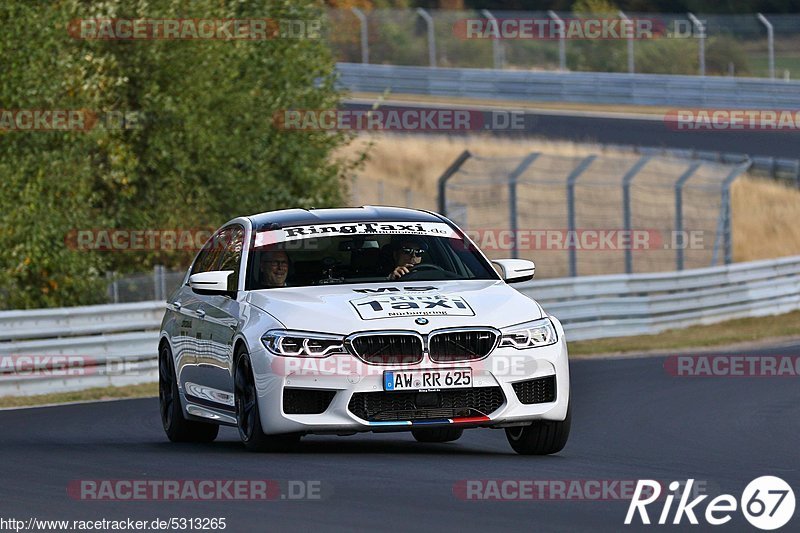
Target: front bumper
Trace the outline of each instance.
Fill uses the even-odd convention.
[[[432,363],[428,359],[419,364],[402,368],[408,370],[459,368],[471,368],[473,379],[472,397],[481,399],[481,406],[500,406],[488,413],[480,410],[450,409],[453,405],[465,407],[464,401],[450,401],[446,395],[460,395],[449,391],[466,391],[471,389],[446,389],[439,395],[441,404],[430,408],[423,419],[415,416],[415,410],[410,408],[388,419],[364,419],[364,410],[354,409],[351,401],[358,393],[376,393],[382,395],[414,394],[402,392],[383,392],[383,371],[395,369],[389,366],[369,365],[350,355],[336,355],[321,359],[306,359],[275,356],[262,348],[251,353],[263,429],[267,434],[298,433],[348,434],[356,432],[409,430],[418,426],[455,424],[464,427],[501,427],[526,424],[536,420],[562,421],[566,417],[570,393],[568,355],[562,327],[558,324],[559,341],[553,345],[525,350],[498,347],[489,357],[478,361],[454,363]],[[542,403],[523,403],[514,388],[514,383],[549,377],[555,378],[555,400]],[[285,389],[320,392],[315,396],[326,402],[318,414],[289,414],[294,408],[286,405]],[[499,402],[492,399],[492,388],[499,389],[503,396]],[[360,395],[355,403],[359,403],[364,396]],[[401,419],[406,411],[409,419]]]

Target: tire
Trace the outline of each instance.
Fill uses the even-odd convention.
[[[216,424],[187,420],[184,415],[177,386],[177,382],[171,350],[165,342],[159,349],[159,392],[160,412],[163,428],[169,440],[173,442],[200,442],[204,443],[211,442],[217,437],[220,427]]]
[[[296,433],[281,435],[265,435],[262,428],[259,408],[251,363],[249,356],[243,349],[237,353],[234,377],[234,391],[237,425],[240,438],[245,447],[248,451],[261,453],[268,452],[286,452],[291,451],[298,445],[301,435]]]
[[[411,431],[413,436],[418,442],[427,443],[440,443],[451,442],[459,439],[463,433],[463,428],[456,428],[444,427],[442,428],[426,428],[412,429]]]
[[[506,428],[506,436],[511,446],[518,454],[527,455],[547,455],[556,453],[562,450],[566,444],[569,436],[571,423],[571,404],[567,411],[567,415],[564,421],[537,421],[529,426]]]

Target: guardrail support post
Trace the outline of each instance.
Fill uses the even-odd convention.
[[[767,29],[768,47],[769,75],[770,79],[775,79],[774,49],[774,38],[773,25],[769,21],[762,13],[758,13],[757,17]]]
[[[518,225],[517,182],[520,177],[541,153],[533,152],[527,156],[509,176],[508,189],[509,187],[509,203],[510,229],[512,233],[512,258],[519,258],[518,243],[517,245]]]
[[[576,229],[574,195],[575,184],[578,178],[591,164],[597,156],[591,155],[582,160],[569,175],[567,178],[567,193],[568,227],[569,233],[565,242],[569,242],[570,235],[575,235]],[[575,245],[569,247],[569,270],[571,278],[577,276],[577,258]]]
[[[447,216],[446,188],[447,182],[461,167],[472,155],[468,150],[464,150],[458,157],[445,171],[438,179],[438,210],[440,214]]]
[[[552,19],[558,23],[559,29],[559,68],[562,72],[566,70],[565,36],[565,25],[562,19],[553,11],[549,9],[548,14]]]
[[[417,8],[416,13],[422,17],[425,22],[427,27],[428,45],[429,66],[436,67],[436,50],[435,39],[434,22],[432,18],[424,8]]]
[[[367,64],[369,63],[368,27],[368,23],[366,15],[359,9],[354,6],[351,10],[360,22],[360,31],[361,47],[362,63]]]
[[[503,45],[500,38],[492,39],[493,59],[493,67],[496,69],[503,69],[505,61]],[[495,26],[496,34],[500,36],[500,29],[499,24],[495,16],[487,9],[481,10],[481,14],[490,21],[489,24],[493,24]]]
[[[626,16],[624,12],[620,11],[618,13],[620,18],[630,25],[630,32],[627,38],[628,69],[628,72],[632,74],[635,73],[634,45],[633,30],[634,26],[629,17]]]
[[[689,167],[678,179],[675,184],[675,232],[676,238],[680,238],[679,244],[676,239],[671,240],[676,246],[676,270],[680,271],[684,269],[684,253],[683,248],[685,244],[683,233],[682,189],[687,180],[693,175],[702,164],[701,162],[694,162]]]
[[[623,218],[625,233],[630,236],[632,231],[632,223],[630,199],[630,187],[634,177],[647,163],[652,158],[648,154],[640,158],[623,177],[622,181],[623,189]],[[633,272],[631,243],[632,245],[632,240],[625,249],[625,271],[629,274]]]
[[[688,13],[688,17],[699,34],[699,76],[705,76],[705,28],[704,24],[691,13]]]

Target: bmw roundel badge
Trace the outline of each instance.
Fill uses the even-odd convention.
[[[428,323],[429,322],[428,319],[422,317],[415,319],[415,323],[419,325],[424,325]]]

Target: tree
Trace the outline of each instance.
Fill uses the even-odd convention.
[[[321,207],[341,204],[345,193],[342,176],[350,163],[332,160],[331,153],[349,139],[344,133],[283,131],[272,122],[274,113],[287,109],[335,109],[340,98],[334,87],[334,63],[322,39],[313,35],[312,25],[306,26],[307,35],[257,40],[97,40],[72,37],[74,19],[142,18],[153,19],[256,19],[321,21],[323,12],[311,1],[266,0],[247,4],[234,1],[205,0],[150,3],[142,0],[111,0],[101,3],[67,0],[56,3],[10,3],[0,7],[3,29],[0,45],[5,70],[0,85],[0,99],[4,110],[39,109],[92,110],[101,120],[89,131],[0,131],[0,295],[4,309],[89,303],[104,300],[103,279],[105,271],[129,272],[142,270],[156,263],[183,267],[194,253],[134,252],[121,253],[77,251],[65,241],[71,230],[95,228],[173,228],[215,227],[234,216],[287,207]],[[137,119],[136,128],[115,128],[102,118],[121,112]]]

